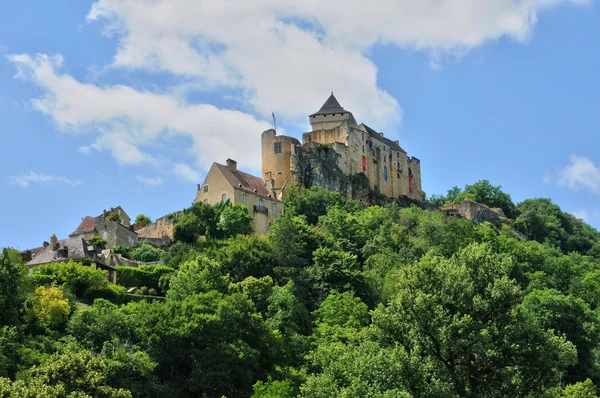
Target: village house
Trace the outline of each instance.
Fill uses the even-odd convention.
[[[120,206],[116,208],[111,208],[110,212],[104,211],[102,215],[96,217],[86,216],[74,232],[69,235],[69,237],[81,237],[85,239],[89,239],[93,236],[99,236],[107,241],[107,248],[111,249],[116,246],[126,246],[135,247],[138,243],[138,235],[132,228],[129,217]],[[111,213],[118,213],[122,222],[112,221],[107,218]]]
[[[72,237],[68,239],[57,240],[56,235],[52,235],[49,242],[44,242],[42,246],[37,248],[31,249],[22,253],[27,263],[25,264],[29,267],[52,263],[73,261],[80,262],[88,262],[97,268],[108,272],[108,278],[112,283],[116,283],[117,277],[117,272],[115,268],[105,263],[100,255],[101,250],[91,245],[83,237]]]
[[[241,171],[237,169],[237,162],[231,159],[227,159],[226,164],[213,163],[203,183],[198,185],[195,202],[213,205],[229,200],[233,204],[246,206],[253,217],[252,227],[255,232],[263,235],[267,233],[270,226],[283,211],[283,204],[265,184],[260,178]]]

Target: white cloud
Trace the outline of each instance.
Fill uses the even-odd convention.
[[[136,176],[136,180],[144,185],[149,186],[156,186],[161,185],[164,183],[163,179],[157,176],[157,177]]]
[[[397,122],[402,114],[397,101],[377,85],[377,67],[365,56],[374,45],[380,43],[429,52],[437,65],[447,55],[460,55],[488,41],[508,37],[520,42],[527,40],[540,12],[550,7],[572,3],[587,3],[582,0],[441,0],[432,1],[412,0],[331,0],[327,1],[265,0],[248,1],[244,0],[219,1],[201,0],[99,0],[94,3],[88,15],[88,21],[103,21],[107,33],[119,36],[119,47],[114,59],[114,66],[168,71],[178,75],[200,78],[213,84],[237,87],[245,90],[245,99],[263,115],[268,115],[272,110],[285,117],[303,117],[315,110],[315,105],[323,101],[326,92],[334,90],[345,107],[357,113],[362,121]]]
[[[587,223],[594,223],[600,220],[600,209],[594,209],[590,210],[586,209],[578,209],[580,210],[573,211],[570,213],[574,216],[579,219],[583,220]]]
[[[217,108],[209,104],[189,104],[172,95],[140,91],[124,85],[100,86],[80,82],[69,75],[60,73],[58,69],[62,63],[62,57],[39,54],[35,58],[25,54],[8,56],[17,69],[17,77],[31,81],[44,90],[44,94],[33,101],[35,108],[51,116],[62,128],[85,134],[92,130],[96,138],[91,147],[97,150],[109,150],[120,164],[144,164],[159,165],[161,161],[148,154],[147,149],[152,148],[161,136],[182,136],[192,140],[189,152],[181,155],[195,156],[199,166],[207,168],[215,159],[237,158],[243,166],[258,170],[260,166],[260,134],[271,126],[265,121],[257,120],[254,116],[238,111]]]
[[[173,171],[174,173],[183,179],[190,182],[200,183],[201,173],[193,168],[186,164],[180,163],[174,164]]]
[[[43,184],[52,186],[57,184],[78,185],[82,183],[81,181],[72,180],[68,178],[64,177],[45,174],[41,174],[30,172],[27,174],[16,176],[10,176],[9,179],[10,180],[9,185],[18,185],[24,188],[26,188],[32,184]]]
[[[590,160],[584,156],[571,155],[570,158],[571,163],[562,169],[558,174],[557,184],[562,187],[566,187],[570,190],[576,191],[581,190],[587,190],[595,194],[600,194],[600,169]]]

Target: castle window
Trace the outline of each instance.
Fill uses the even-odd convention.
[[[222,201],[224,204],[227,200],[227,196],[226,194],[222,194]]]
[[[109,232],[105,231],[103,233],[103,239],[106,240],[108,239],[108,233]]]
[[[365,148],[363,144],[362,146],[362,152],[364,153],[365,152]]]
[[[208,185],[205,185],[203,188],[203,192],[206,193],[208,192]]]
[[[204,199],[204,204],[207,205],[208,204],[208,200],[206,199]]]
[[[242,202],[244,205],[247,204],[247,196],[248,195],[244,194],[242,196]]]
[[[282,144],[281,142],[278,142],[274,143],[274,152],[277,153],[281,153],[282,151]]]
[[[259,209],[263,210],[262,209],[264,208],[263,201],[262,199],[259,199],[258,205]]]
[[[274,203],[272,206],[272,210],[275,215],[277,209],[277,205]]]

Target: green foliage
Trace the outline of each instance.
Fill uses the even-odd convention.
[[[25,292],[25,274],[26,270],[21,257],[18,252],[12,249],[4,248],[0,256],[0,326],[13,325],[18,321],[20,308],[24,300]]]
[[[290,215],[303,215],[309,224],[316,225],[320,216],[326,215],[329,209],[336,206],[345,206],[349,209],[357,209],[357,203],[353,201],[347,202],[338,192],[331,192],[323,188],[311,187],[310,189],[298,188],[291,186],[287,190],[283,200],[286,213]]]
[[[84,293],[84,297],[91,302],[93,302],[97,299],[101,298],[117,304],[124,303],[126,298],[126,289],[122,286],[117,285],[113,284],[109,284],[104,286],[90,286]]]
[[[18,252],[3,250],[0,267],[0,396],[197,397],[500,397],[545,398],[598,396],[600,339],[600,243],[598,232],[543,198],[522,202],[501,230],[440,213],[393,203],[362,209],[338,195],[318,189],[291,191],[284,214],[275,221],[267,237],[243,234],[237,228],[238,210],[228,202],[213,206],[197,204],[177,214],[178,241],[164,252],[143,245],[137,255],[159,257],[166,266],[118,267],[118,282],[146,296],[126,295],[123,287],[109,284],[103,271],[72,262],[33,267],[27,276]],[[511,211],[511,198],[485,180],[430,201],[454,202],[468,198]],[[87,298],[91,305],[73,302],[71,292]]]
[[[161,278],[166,275],[173,273],[174,269],[166,266],[154,265],[146,265],[137,267],[127,266],[120,266],[117,270],[117,283],[122,286],[127,287],[140,287],[144,286],[148,288],[152,288],[160,292],[164,293],[161,284]]]
[[[103,287],[108,285],[108,281],[106,277],[106,271],[96,269],[90,266],[85,266],[70,260],[68,263],[54,263],[38,266],[31,269],[31,275],[43,276],[37,280],[48,280],[66,288],[78,297],[83,297],[85,292],[91,287]]]
[[[586,253],[589,251],[593,254],[592,250],[600,238],[600,234],[582,221],[577,219],[572,215],[561,211],[560,207],[552,203],[550,199],[528,199],[519,204],[517,207],[519,214],[515,222],[515,228],[527,237],[528,239],[537,241],[541,243],[547,242],[556,246],[566,253],[573,251],[581,253]]]
[[[500,208],[508,218],[514,218],[517,214],[516,208],[509,194],[502,191],[500,186],[494,186],[487,180],[481,180],[471,185],[466,185],[462,190],[456,186],[449,190],[446,195],[432,195],[428,202],[439,207],[447,204],[460,203],[468,199],[485,205],[492,208]]]
[[[144,243],[138,247],[131,252],[131,258],[137,261],[144,262],[155,262],[160,260],[162,255],[164,251],[149,244]]]
[[[236,205],[234,206],[226,207],[221,213],[217,225],[218,229],[224,233],[225,237],[235,237],[238,235],[248,235],[252,233],[251,223],[253,219],[251,215],[249,214],[248,209],[245,205]]]
[[[111,251],[112,253],[119,254],[124,257],[129,259],[133,258],[132,257],[133,248],[129,246],[119,246],[112,247]]]
[[[38,287],[32,295],[24,318],[29,322],[43,328],[54,329],[59,329],[64,326],[71,312],[69,302],[61,290],[57,288],[55,284],[48,287],[42,286]]]
[[[117,212],[112,212],[105,218],[110,221],[122,223],[122,220],[120,216]]]
[[[141,213],[142,214],[138,214],[135,219],[135,223],[145,222],[147,226],[152,224],[152,221],[150,217],[145,214]]]
[[[93,236],[89,238],[88,237],[87,241],[89,244],[95,247],[103,250],[106,249],[107,244],[106,240],[99,236]]]
[[[206,293],[211,291],[226,292],[229,284],[229,278],[222,274],[220,264],[203,256],[199,256],[194,260],[184,263],[170,281],[170,288],[168,292],[168,298],[175,300],[183,300],[187,297],[200,293]]]

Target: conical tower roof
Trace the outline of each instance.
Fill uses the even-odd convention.
[[[311,116],[330,114],[335,114],[348,113],[339,103],[332,92],[327,100],[320,109],[319,111],[310,115]]]

